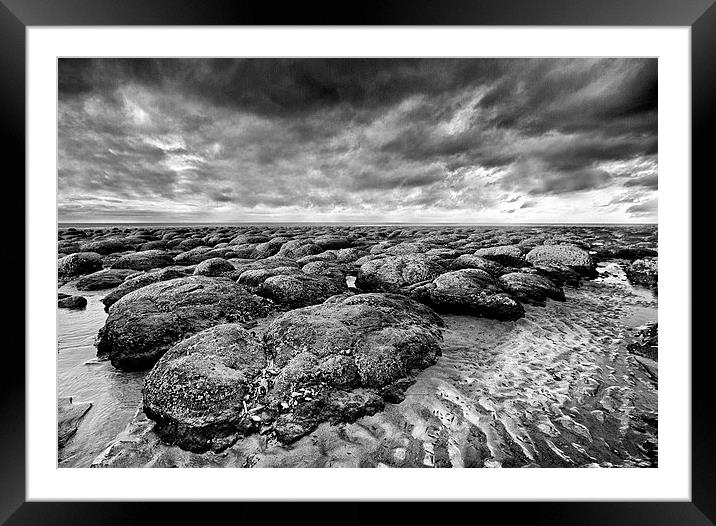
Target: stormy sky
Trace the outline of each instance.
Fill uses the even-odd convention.
[[[58,66],[58,213],[60,222],[270,222],[275,221],[440,222],[463,223],[498,222],[654,222],[657,215],[657,59],[480,59],[60,59]]]

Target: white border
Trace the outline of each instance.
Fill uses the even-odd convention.
[[[89,28],[28,27],[27,120],[27,299],[27,500],[137,500],[330,499],[571,500],[690,500],[690,99],[690,28],[537,28],[420,27],[410,28],[159,28],[137,27]],[[56,154],[56,57],[62,56],[567,56],[659,56],[659,159],[660,259],[659,318],[665,320],[660,326],[659,467],[655,469],[388,470],[234,469],[175,470],[159,469],[56,469],[55,332]]]

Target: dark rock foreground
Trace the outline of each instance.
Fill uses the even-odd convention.
[[[280,442],[289,443],[312,431],[322,422],[348,422],[383,409],[385,397],[394,401],[405,381],[421,370],[435,363],[440,352],[442,320],[428,308],[404,296],[388,294],[362,294],[333,297],[321,305],[297,309],[284,314],[270,324],[261,340],[237,324],[224,324],[203,331],[175,345],[157,363],[147,377],[143,392],[145,413],[157,422],[155,429],[165,441],[193,451],[224,450],[240,436],[259,431],[272,433]]]
[[[189,336],[209,327],[228,322],[247,322],[266,315],[271,309],[270,302],[252,294],[230,279],[190,276],[150,284],[128,294],[112,305],[105,325],[99,332],[97,345],[98,355],[107,355],[113,366],[125,370],[141,369],[151,366],[174,344]]]

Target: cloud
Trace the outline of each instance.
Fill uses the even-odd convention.
[[[307,218],[416,218],[420,220],[499,220],[505,213],[523,220],[556,210],[575,210],[569,218],[604,218],[601,204],[585,209],[579,196],[590,194],[594,202],[611,203],[619,188],[649,200],[657,188],[656,59],[60,59],[59,64],[58,147],[58,194],[60,220],[148,218],[165,220],[197,214],[227,220],[270,219]],[[608,204],[612,220],[628,220],[636,212],[627,210],[628,201]],[[519,209],[502,211],[502,204],[527,198]]]
[[[627,208],[626,212],[634,216],[652,215],[656,213],[658,209],[658,204],[657,199],[653,198],[633,205]]]

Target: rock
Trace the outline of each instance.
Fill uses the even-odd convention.
[[[142,251],[155,250],[164,250],[168,248],[168,243],[164,240],[154,240],[145,242],[140,245],[138,250]]]
[[[587,277],[593,278],[597,276],[595,263],[589,253],[585,250],[573,244],[560,244],[558,245],[541,245],[536,247],[529,252],[526,257],[527,261],[534,266],[564,265]]]
[[[471,268],[483,270],[496,277],[506,272],[505,271],[504,267],[500,264],[492,260],[483,257],[470,254],[461,255],[449,264],[451,270],[458,270]]]
[[[642,285],[648,287],[658,287],[658,258],[643,258],[635,261],[625,268],[625,272],[629,281],[634,284]]]
[[[234,273],[236,270],[232,264],[223,258],[213,258],[202,261],[198,264],[194,270],[194,274],[198,275],[214,277]]]
[[[647,325],[644,329],[639,332],[637,341],[626,346],[630,353],[639,355],[654,361],[658,361],[658,323],[653,323]]]
[[[277,254],[279,256],[292,259],[297,259],[309,255],[321,253],[325,250],[318,245],[317,245],[307,240],[302,240],[291,240],[283,244]]]
[[[510,294],[522,302],[539,305],[544,305],[545,299],[548,298],[559,301],[565,301],[564,291],[547,278],[538,274],[521,272],[514,272],[499,276],[498,281],[503,288]]]
[[[244,405],[253,393],[253,381],[267,365],[262,343],[238,324],[223,324],[202,331],[172,347],[155,365],[145,379],[143,390],[143,408],[146,415],[156,421],[155,430],[165,442],[196,452],[221,451],[235,442],[239,435],[249,432],[255,425]]]
[[[72,397],[58,398],[57,405],[58,433],[58,447],[62,449],[75,434],[83,418],[91,408],[92,404],[88,402],[84,403],[73,403]]]
[[[221,258],[228,259],[236,256],[235,252],[230,248],[213,248],[204,246],[200,246],[177,255],[174,258],[174,263],[181,265],[191,265],[200,263],[203,261],[214,258]]]
[[[260,243],[254,247],[252,257],[256,259],[261,259],[275,255],[278,252],[285,240],[279,239],[280,240],[272,239],[272,240],[265,242]]]
[[[75,286],[77,290],[86,291],[98,290],[114,288],[120,285],[129,276],[136,273],[136,271],[127,269],[106,269],[85,276],[79,279]]]
[[[224,323],[247,322],[267,315],[272,309],[270,302],[250,293],[243,287],[226,278],[211,278],[203,276],[191,276],[157,282],[129,293],[113,304],[104,326],[99,332],[97,345],[98,355],[108,357],[115,368],[126,370],[143,369],[151,366],[176,342],[212,326]]]
[[[84,309],[87,304],[87,299],[81,296],[72,296],[62,295],[63,297],[59,297],[60,295],[58,293],[58,308],[77,309]]]
[[[323,250],[343,249],[345,248],[352,247],[354,244],[353,240],[345,236],[333,235],[327,235],[319,236],[313,239],[313,243],[319,246]]]
[[[390,256],[366,262],[361,266],[356,278],[356,286],[363,291],[380,292],[399,292],[401,288],[434,279],[445,271],[444,267],[425,255],[419,254],[411,254],[403,256]]]
[[[74,241],[60,240],[58,243],[58,253],[63,253],[68,255],[73,253],[80,252],[80,244]]]
[[[123,255],[112,264],[110,268],[117,269],[148,270],[166,267],[174,264],[174,259],[171,254],[162,250],[145,250],[147,251],[136,252],[129,254]]]
[[[327,277],[338,282],[345,283],[347,272],[344,266],[335,263],[331,263],[323,261],[316,261],[305,264],[302,268],[302,271],[307,274]]]
[[[176,246],[178,249],[184,251],[188,251],[205,245],[201,239],[193,238],[190,238],[180,241]]]
[[[237,235],[232,239],[229,242],[230,245],[255,244],[259,244],[269,242],[270,240],[268,236],[260,234],[241,233]]]
[[[85,274],[89,274],[102,269],[102,258],[100,254],[93,252],[77,252],[64,257],[58,260],[58,275],[61,279],[68,280]]]
[[[334,252],[330,251],[326,251],[318,254],[315,254],[302,257],[296,260],[296,262],[299,266],[303,266],[310,263],[315,262],[335,262],[336,256]]]
[[[539,265],[532,267],[523,269],[522,272],[527,272],[534,273],[545,276],[555,284],[560,287],[567,285],[573,287],[577,287],[581,284],[582,278],[581,274],[573,269],[565,265],[555,264],[550,265]]]
[[[620,259],[634,260],[649,257],[656,257],[658,254],[656,250],[650,248],[637,246],[605,246],[603,247],[595,247],[596,256],[599,260]]]
[[[293,308],[321,303],[330,297],[341,292],[346,289],[345,281],[336,280],[328,277],[301,273],[296,273],[289,275],[278,275],[269,277],[258,286],[256,293],[261,296],[268,298],[279,304]]]
[[[522,267],[525,263],[525,258],[519,246],[513,245],[500,245],[502,246],[497,246],[478,249],[474,253],[475,256],[479,256],[498,263],[505,266],[514,267]]]
[[[442,274],[430,284],[421,288],[419,297],[425,300],[439,312],[445,312],[491,318],[503,321],[519,319],[524,316],[525,311],[522,305],[503,290],[490,274],[482,270],[474,269],[463,269]]]
[[[385,253],[388,254],[397,256],[411,254],[423,254],[429,249],[425,244],[417,242],[404,242],[390,247],[385,250]]]
[[[106,255],[117,252],[124,252],[130,250],[134,250],[135,247],[130,243],[128,243],[121,239],[111,238],[109,239],[102,239],[90,241],[82,244],[80,247],[81,252],[94,252],[102,255]]]
[[[351,421],[361,416],[374,413],[384,406],[379,390],[412,375],[436,362],[440,349],[442,321],[432,310],[404,296],[389,294],[362,294],[345,297],[337,296],[320,305],[293,310],[274,320],[264,334],[265,347],[273,363],[281,369],[269,394],[270,406],[280,413],[274,425],[278,439],[290,442],[311,431],[322,421]]]
[[[102,299],[106,311],[107,309],[121,298],[133,291],[156,282],[169,280],[185,276],[182,272],[171,268],[165,268],[158,270],[141,274],[127,279],[123,282],[114,290]]]
[[[367,251],[363,249],[355,248],[345,248],[336,251],[336,261],[339,263],[350,263],[355,261],[358,259],[367,255]]]
[[[352,422],[364,416],[372,415],[384,409],[385,403],[379,394],[370,390],[358,389],[351,391],[336,389],[310,392],[309,401],[304,398],[288,412],[279,415],[272,427],[277,438],[280,442],[288,444],[315,430],[318,425],[323,422],[328,422],[335,425],[344,422]]]
[[[267,279],[274,276],[300,274],[302,273],[301,269],[294,267],[277,267],[273,268],[264,268],[244,270],[239,276],[237,282],[242,285],[255,292],[256,289]]]

